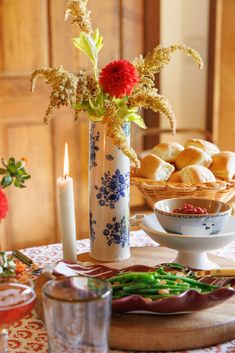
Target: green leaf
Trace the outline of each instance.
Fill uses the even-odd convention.
[[[11,174],[15,174],[16,172],[16,166],[12,164],[9,164],[8,166],[8,170],[10,173]]]
[[[15,158],[10,158],[8,162],[8,165],[12,165],[15,166]]]
[[[21,186],[21,183],[20,182],[16,177],[14,181],[14,186],[19,187]]]
[[[93,122],[98,122],[102,121],[102,117],[100,117],[88,114],[89,120],[91,120]]]
[[[103,46],[103,37],[99,34],[99,30],[98,28],[94,31],[93,36],[93,38],[98,52],[100,51]]]
[[[104,112],[103,106],[102,108],[99,104],[92,104],[94,103],[90,100],[89,99],[89,104],[91,108],[95,113],[96,114],[94,115],[101,116],[105,113]]]
[[[7,163],[3,158],[2,161],[3,165],[6,166],[6,169],[2,168],[0,168],[0,175],[5,175],[2,179],[1,184],[3,188],[4,188],[14,183],[15,187],[16,186],[21,188],[26,186],[22,185],[24,184],[25,180],[29,179],[30,177],[25,169],[24,164],[22,161],[15,161],[15,158],[10,158]]]
[[[143,119],[141,116],[135,113],[130,113],[125,116],[125,121],[128,122],[132,122],[132,121],[142,128],[145,129],[147,128]]]
[[[22,177],[24,178],[22,179],[27,180],[31,178],[31,175],[26,175]]]
[[[4,188],[12,184],[13,179],[12,178],[10,175],[7,175],[3,177],[1,183],[2,187]]]
[[[25,163],[21,162],[23,161],[18,161],[16,164],[16,169],[19,170],[23,168]]]
[[[87,55],[94,66],[97,67],[98,55],[98,50],[95,42],[93,38],[88,34],[84,32],[81,32],[79,37],[75,38],[72,39],[74,46],[81,50],[82,51]]]

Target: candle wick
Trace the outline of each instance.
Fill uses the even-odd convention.
[[[65,181],[67,179],[68,175],[66,173],[64,176]]]

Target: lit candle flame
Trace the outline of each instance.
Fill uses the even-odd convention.
[[[68,176],[69,174],[69,166],[68,151],[68,147],[67,143],[65,143],[65,147],[64,160],[64,177]]]

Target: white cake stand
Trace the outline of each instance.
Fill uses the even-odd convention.
[[[207,252],[213,250],[221,248],[235,241],[235,217],[231,216],[222,233],[214,235],[205,235],[199,236],[173,234],[165,232],[164,230],[158,222],[154,213],[147,215],[137,215],[132,219],[131,223],[138,223],[151,239],[161,245],[178,251],[176,258],[172,260],[172,261],[194,269],[207,269],[218,268],[218,265],[210,261],[207,256]]]

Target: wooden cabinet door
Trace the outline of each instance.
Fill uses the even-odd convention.
[[[77,238],[88,237],[88,123],[85,116],[81,116],[80,121],[75,124],[73,120],[73,111],[69,109],[63,109],[56,113],[56,117],[47,125],[43,125],[43,116],[48,104],[50,89],[43,82],[39,81],[34,95],[30,91],[30,75],[37,68],[42,66],[63,65],[66,69],[76,73],[82,68],[89,68],[90,64],[83,55],[73,47],[70,39],[77,34],[75,28],[68,22],[64,22],[64,15],[66,0],[49,1],[45,0],[1,0],[0,5],[0,157],[8,158],[13,156],[17,158],[26,157],[28,161],[27,168],[32,177],[28,182],[26,189],[19,189],[11,187],[6,190],[9,199],[10,207],[7,219],[3,221],[0,227],[1,246],[5,249],[25,247],[52,243],[60,240],[58,229],[56,202],[56,178],[62,175],[64,144],[67,140],[69,146],[70,174],[74,179],[74,185],[77,227]],[[115,59],[119,59],[124,54],[128,60],[142,52],[142,18],[143,0],[126,0],[122,2],[115,0],[89,0],[89,6],[92,11],[92,19],[94,28],[98,27],[103,35],[105,44],[100,56],[100,68]],[[135,147],[139,146],[139,138],[134,141]]]

